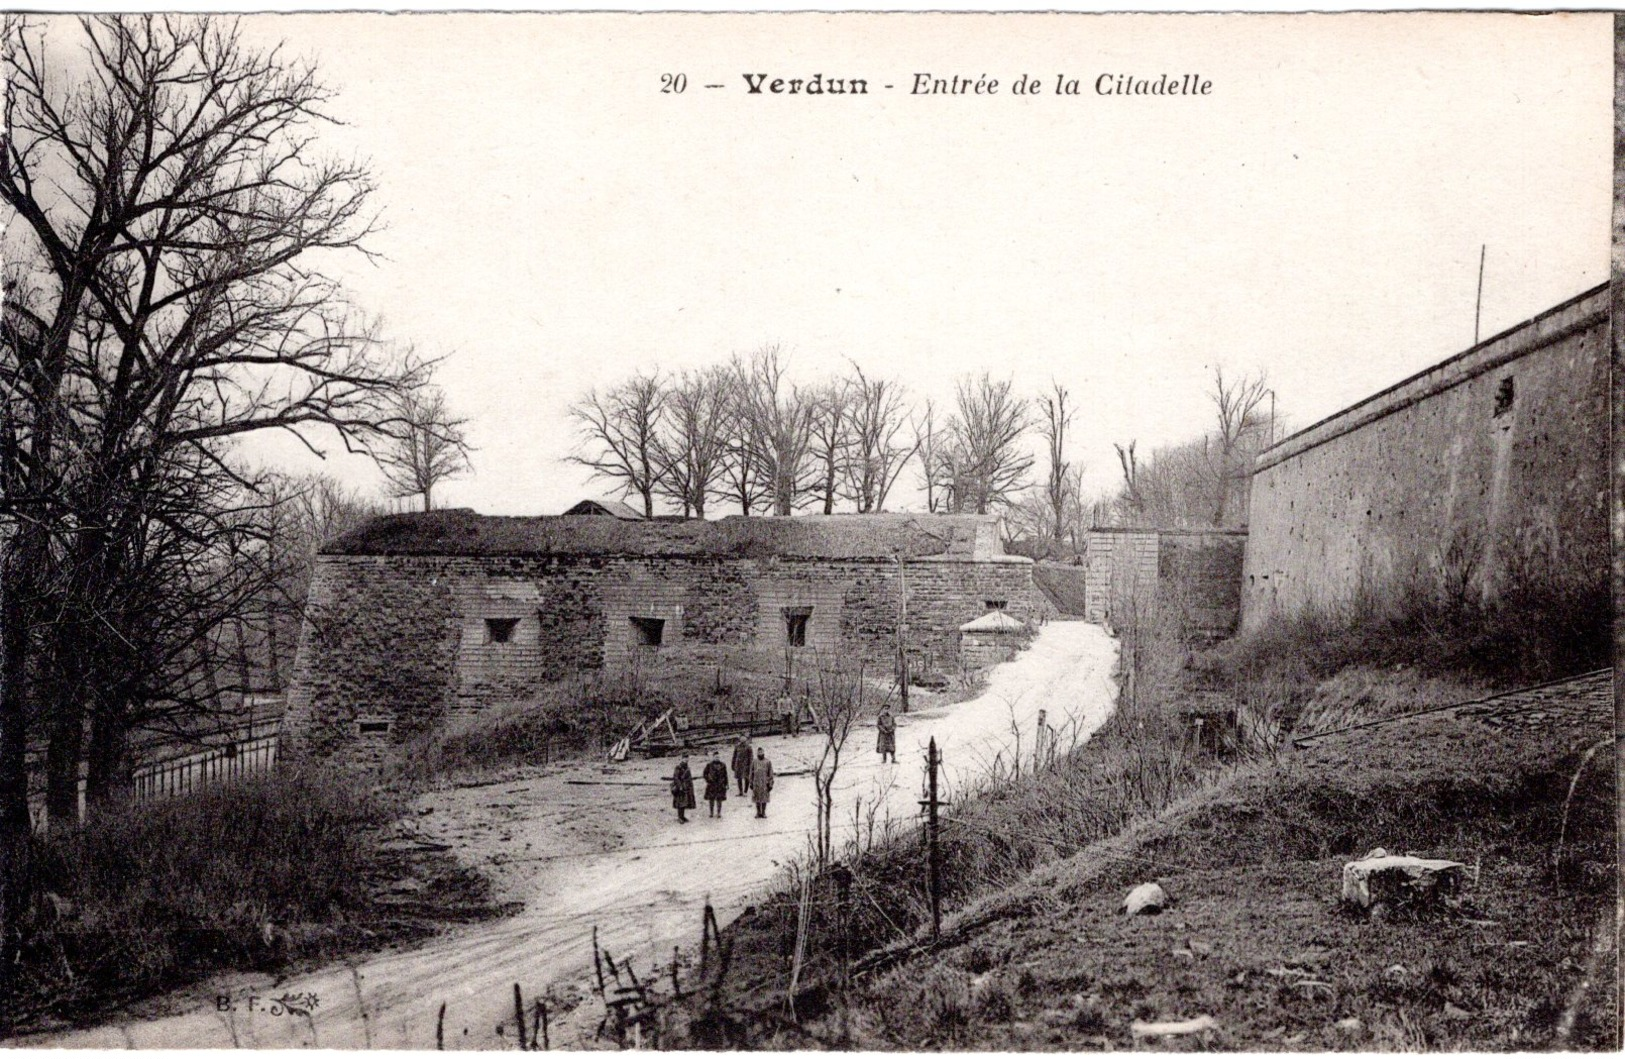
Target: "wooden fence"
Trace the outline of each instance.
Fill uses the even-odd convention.
[[[181,742],[172,738],[148,748],[132,772],[131,796],[137,801],[172,797],[270,772],[275,767],[277,736],[281,715],[281,700],[265,695],[251,705],[254,711],[245,719]],[[30,813],[35,829],[44,830],[46,818],[42,754],[30,754]],[[79,783],[78,813],[84,819],[86,781],[82,774]]]

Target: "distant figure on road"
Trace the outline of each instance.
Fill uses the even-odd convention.
[[[877,719],[877,751],[880,755],[883,762],[890,761],[895,764],[895,742],[896,722],[888,709],[882,709]]]
[[[688,756],[684,754],[675,769],[671,783],[671,790],[674,807],[677,811],[680,823],[686,823],[686,810],[696,808],[694,780],[688,760]]]
[[[737,786],[737,793],[741,796],[745,795],[749,787],[753,761],[752,748],[748,738],[736,741],[732,757],[732,767]]]
[[[727,799],[728,783],[728,768],[719,757],[714,756],[704,769],[702,774],[705,786],[704,796],[708,803],[708,816],[720,818],[722,811],[722,803]]]
[[[773,766],[765,756],[765,750],[757,747],[757,755],[753,763],[750,784],[752,796],[757,810],[756,814],[758,818],[764,817],[774,782]]]

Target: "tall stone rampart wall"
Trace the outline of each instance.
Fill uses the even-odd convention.
[[[1301,432],[1261,454],[1253,476],[1243,587],[1243,624],[1251,629],[1275,614],[1341,606],[1361,592],[1419,591],[1455,584],[1485,600],[1496,597],[1511,580],[1544,570],[1604,572],[1607,559],[1607,288],[1586,293]]]
[[[998,603],[1021,621],[1040,618],[1045,606],[1032,584],[1032,561],[1007,555],[986,559],[936,557],[897,561],[853,559],[555,556],[380,556],[328,554],[318,558],[283,731],[288,750],[364,765],[378,764],[393,746],[410,743],[455,716],[535,701],[553,687],[582,673],[623,671],[634,666],[725,662],[730,651],[815,652],[889,667],[894,656],[901,584],[906,581],[910,650],[943,663],[958,653],[958,627]],[[804,645],[790,647],[787,614],[805,615]],[[659,646],[645,643],[658,622]]]

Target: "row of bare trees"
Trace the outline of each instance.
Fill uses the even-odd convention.
[[[985,513],[1011,501],[1024,486],[1035,459],[1026,446],[1033,423],[1030,402],[1014,393],[1010,382],[984,374],[959,380],[953,412],[941,424],[930,401],[915,410],[900,383],[870,375],[852,361],[844,374],[805,384],[789,379],[787,358],[776,345],[719,366],[670,375],[643,372],[606,390],[592,390],[571,406],[580,444],[571,458],[640,503],[645,517],[653,517],[659,503],[686,517],[704,517],[716,503],[749,514],[787,515],[808,510],[829,514],[843,506],[860,513],[882,512],[907,467],[913,464],[930,511]]]
[[[1098,506],[1093,515],[1103,523],[1171,528],[1236,528],[1246,525],[1251,470],[1256,457],[1277,438],[1278,430],[1274,393],[1263,373],[1227,378],[1221,366],[1215,369],[1208,395],[1214,417],[1211,428],[1191,441],[1157,449],[1146,459],[1138,456],[1134,442],[1115,446],[1122,475],[1118,491]]]
[[[247,465],[237,442],[256,433],[283,431],[319,454],[332,444],[396,459],[395,488],[429,494],[407,451],[427,433],[438,438],[430,469],[447,470],[446,446],[467,456],[460,425],[437,401],[430,363],[380,341],[328,270],[343,255],[361,254],[374,225],[371,179],[363,165],[322,156],[317,141],[330,97],[312,69],[283,54],[246,46],[233,22],[199,17],[143,16],[4,23],[0,197],[16,219],[6,231],[7,276],[0,340],[0,866],[0,917],[6,961],[28,893],[29,751],[44,746],[48,810],[53,826],[73,826],[82,773],[90,812],[128,792],[131,736],[214,707],[234,669],[247,686],[249,664],[224,660],[253,642],[274,668],[285,664],[312,542],[360,512],[358,503],[321,483],[297,482]]]

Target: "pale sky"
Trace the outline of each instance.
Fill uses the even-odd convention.
[[[475,475],[443,487],[440,503],[505,514],[550,513],[608,489],[562,459],[573,443],[564,408],[589,385],[608,386],[638,369],[698,367],[778,341],[804,379],[852,359],[947,405],[955,375],[987,369],[1034,395],[1054,377],[1072,389],[1079,406],[1070,454],[1102,490],[1118,477],[1112,442],[1137,439],[1141,453],[1207,428],[1210,369],[1267,370],[1283,413],[1302,426],[1471,345],[1480,245],[1487,245],[1482,332],[1487,337],[1607,279],[1611,174],[1612,32],[1610,15],[1389,14],[1372,16],[566,15],[259,15],[246,21],[255,40],[284,39],[337,90],[329,149],[370,159],[385,227],[372,244],[381,260],[342,266],[358,305],[383,317],[387,335],[450,356],[440,376],[453,407],[471,420]],[[1098,75],[1167,73],[1211,80],[1207,97],[1104,97],[1093,92]],[[867,77],[869,96],[748,96],[742,74],[805,77]],[[993,97],[910,95],[919,72],[999,79]],[[337,458],[327,468],[358,486],[378,485],[370,464]],[[293,446],[255,442],[257,456],[308,466]],[[1039,75],[1042,95],[1011,96],[1018,75]],[[685,93],[661,94],[661,74],[686,74]],[[1080,81],[1081,96],[1054,95],[1058,73]],[[909,488],[891,506],[918,503]]]

